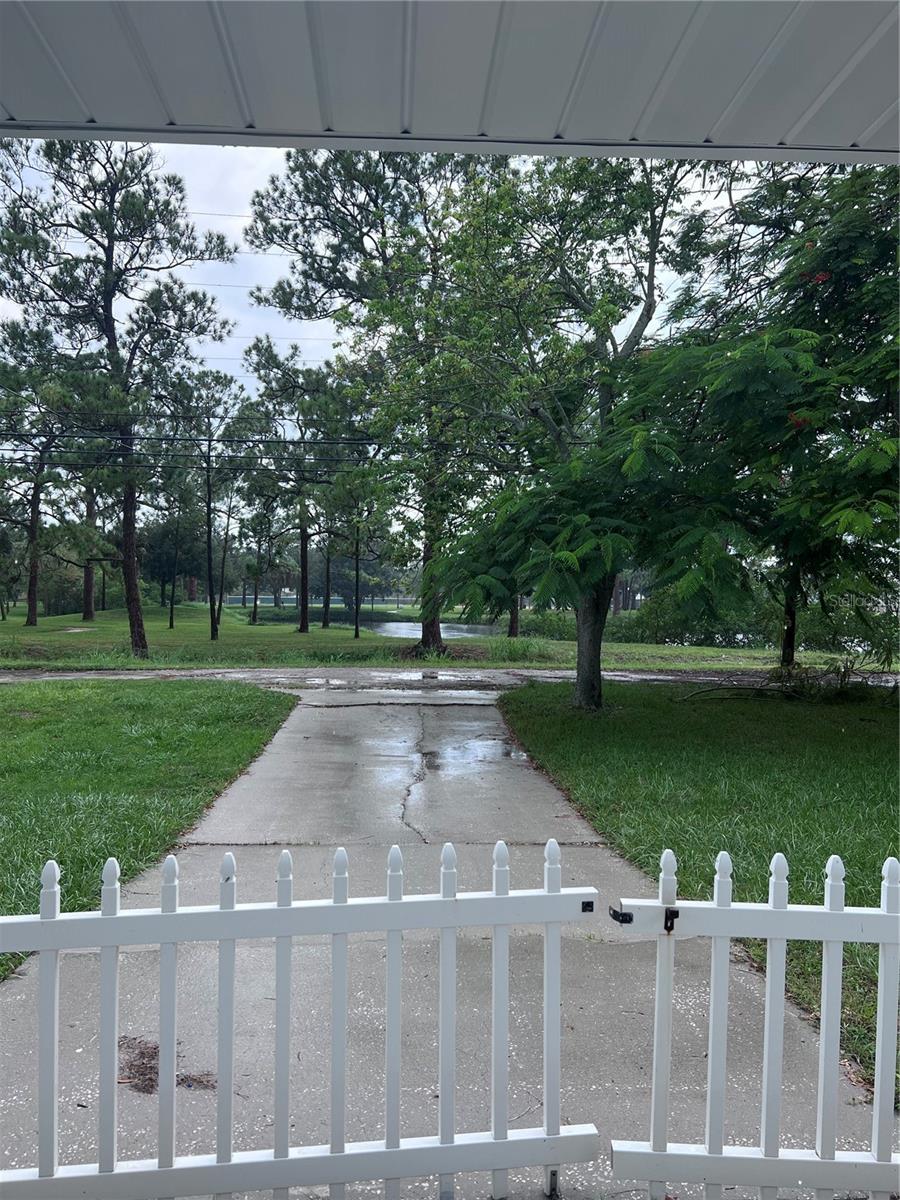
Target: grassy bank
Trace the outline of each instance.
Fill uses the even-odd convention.
[[[249,626],[245,613],[225,609],[218,642],[209,640],[208,612],[202,604],[177,607],[175,628],[169,631],[167,613],[159,607],[148,607],[144,617],[150,649],[150,660],[136,660],[130,655],[127,620],[123,609],[98,613],[95,622],[83,623],[76,614],[40,619],[37,628],[25,629],[21,610],[13,610],[8,620],[0,623],[0,668],[135,669],[146,667],[210,667],[354,665],[397,666],[415,643],[414,639],[379,635],[363,627],[359,639],[354,639],[352,627],[336,624],[326,631],[315,627],[301,635],[290,621]],[[768,651],[619,643],[609,643],[603,651],[606,670],[723,671],[765,670],[775,665],[775,655]],[[498,636],[448,640],[448,662],[455,666],[542,666],[572,668],[575,664],[575,643],[530,637],[514,639]],[[804,660],[815,663],[823,660],[809,655]]]
[[[686,687],[609,684],[607,710],[597,715],[573,710],[567,686],[533,685],[505,695],[500,703],[510,726],[535,760],[551,774],[597,829],[628,858],[655,878],[662,849],[671,846],[679,860],[679,895],[689,899],[710,897],[715,855],[723,848],[733,856],[735,900],[766,901],[769,861],[776,850],[786,853],[790,866],[790,899],[796,903],[822,903],[824,866],[830,853],[840,854],[846,867],[847,905],[878,905],[882,862],[898,849],[896,705],[878,688],[862,700],[804,705],[777,697],[749,699],[688,696]],[[844,971],[843,1045],[866,1079],[873,1078],[878,947],[848,945]],[[790,944],[788,984],[791,994],[811,1013],[818,1011],[821,948],[813,943]],[[750,954],[764,965],[765,946],[751,943]]]
[[[232,683],[151,680],[120,682],[86,680],[13,684],[0,689],[0,912],[9,914],[38,911],[40,869],[49,857],[60,862],[63,910],[93,908],[99,900],[100,872],[107,856],[117,857],[125,880],[156,861],[198,817],[214,797],[259,753],[293,707],[293,697]],[[14,965],[0,957],[0,978]]]

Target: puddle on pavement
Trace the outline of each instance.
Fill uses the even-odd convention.
[[[425,752],[422,757],[426,770],[448,774],[463,773],[474,766],[487,763],[505,760],[527,761],[527,754],[504,738],[477,738],[465,742],[447,745]]]

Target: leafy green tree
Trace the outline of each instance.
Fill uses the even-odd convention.
[[[248,241],[259,248],[278,247],[291,257],[288,275],[271,288],[258,290],[256,299],[298,319],[331,319],[356,336],[359,355],[381,379],[374,435],[391,442],[396,451],[383,459],[403,497],[394,517],[409,528],[423,562],[421,650],[441,650],[439,578],[429,567],[445,534],[455,506],[465,506],[455,486],[459,459],[449,452],[456,444],[464,451],[467,413],[432,389],[435,330],[447,284],[449,265],[447,235],[455,195],[467,176],[479,169],[477,161],[457,156],[290,151],[283,173],[254,195]]]
[[[27,566],[26,626],[36,626],[38,617],[38,584],[42,558],[60,533],[72,471],[79,466],[71,429],[90,398],[91,376],[73,368],[72,360],[56,351],[48,331],[27,329],[17,322],[0,323],[0,440],[4,447],[0,465],[3,494],[0,503],[0,518],[6,524],[18,526],[25,535]]]
[[[246,462],[241,455],[242,438],[236,435],[239,414],[247,412],[249,400],[242,387],[230,375],[202,368],[183,375],[172,392],[172,421],[174,449],[168,452],[178,465],[187,463],[192,475],[199,478],[203,498],[204,528],[204,562],[211,641],[218,641],[220,618],[220,596],[222,591],[224,567],[216,576],[216,526],[220,503],[224,501],[227,507],[226,541],[234,500],[236,478]]]
[[[898,173],[892,168],[805,168],[768,166],[735,203],[715,253],[713,279],[686,282],[678,302],[680,329],[671,342],[640,363],[632,377],[636,405],[650,404],[671,432],[686,427],[699,436],[682,478],[680,506],[686,490],[742,528],[749,562],[783,609],[781,665],[794,665],[799,609],[815,600],[826,610],[834,596],[850,593],[882,595],[897,585],[891,550],[896,522],[897,392],[896,222]]]
[[[158,397],[166,393],[173,374],[194,358],[193,343],[200,338],[221,338],[228,329],[206,292],[188,287],[173,271],[200,261],[229,261],[234,250],[220,234],[199,235],[187,216],[184,184],[178,176],[164,173],[152,147],[99,141],[32,143],[6,140],[0,144],[0,199],[4,205],[0,236],[0,282],[6,295],[23,307],[23,327],[50,331],[61,352],[87,360],[104,384],[91,421],[111,452],[110,482],[119,494],[122,572],[133,654],[143,657],[148,653],[141,608],[137,535],[141,459],[137,437],[158,412]]]
[[[579,621],[576,703],[595,708],[601,703],[600,645],[617,572],[636,561],[640,489],[633,484],[656,459],[673,455],[670,443],[633,422],[625,381],[627,369],[646,344],[661,298],[661,273],[688,270],[704,253],[703,225],[689,196],[699,174],[692,164],[661,162],[535,160],[524,169],[510,169],[472,178],[462,195],[454,237],[452,292],[434,371],[463,373],[482,402],[482,421],[516,449],[518,469],[494,505],[499,518],[476,562],[494,561],[493,572],[476,572],[471,583],[488,599],[510,601],[514,589],[535,590],[537,604],[570,603]]]

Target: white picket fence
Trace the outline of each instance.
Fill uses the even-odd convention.
[[[332,1200],[343,1200],[345,1183],[384,1179],[387,1200],[396,1200],[401,1179],[438,1174],[441,1197],[451,1197],[455,1172],[492,1171],[492,1196],[505,1197],[509,1169],[543,1166],[547,1194],[557,1188],[560,1164],[593,1160],[599,1150],[597,1129],[591,1124],[560,1126],[561,923],[579,921],[594,913],[597,894],[594,888],[561,888],[560,849],[553,838],[546,845],[543,889],[509,891],[509,851],[500,841],[493,852],[493,891],[457,893],[456,850],[446,843],[441,854],[439,894],[404,896],[402,853],[395,845],[388,856],[386,896],[357,899],[350,896],[347,853],[339,848],[334,858],[332,899],[294,902],[291,855],[280,855],[274,903],[237,904],[234,856],[226,854],[222,863],[219,906],[179,908],[177,860],[171,855],[164,861],[159,909],[120,909],[119,864],[110,858],[103,871],[100,912],[60,914],[59,868],[53,860],[44,866],[39,916],[0,917],[0,952],[39,952],[38,1152],[36,1168],[0,1171],[0,1194],[7,1200],[147,1200],[272,1189],[275,1200],[287,1200],[289,1188],[329,1184]],[[59,954],[79,947],[100,949],[99,1163],[60,1166],[58,1148]],[[158,1158],[124,1161],[118,1158],[117,1117],[119,952],[122,947],[159,944],[159,1017]],[[176,1156],[177,985],[179,944],[187,942],[218,942],[217,1134],[214,1153]],[[267,1150],[236,1150],[233,1145],[233,1093],[235,942],[253,938],[275,938],[274,1140]],[[330,1143],[313,1146],[290,1145],[291,982],[294,939],[317,935],[331,936]],[[385,1137],[377,1142],[346,1142],[345,1113],[348,1006],[348,935],[375,932],[386,934]],[[439,1117],[436,1137],[401,1137],[401,986],[403,930],[439,931]],[[455,1129],[457,930],[488,926],[492,931],[492,1128],[487,1131],[458,1133]],[[510,1130],[508,1110],[509,996],[509,926],[544,925],[543,1127]]]
[[[788,863],[781,853],[771,860],[768,904],[732,903],[732,862],[724,851],[717,858],[712,902],[677,900],[676,857],[669,849],[662,856],[657,900],[625,899],[610,914],[643,936],[657,936],[657,950],[650,1129],[648,1142],[612,1141],[613,1172],[618,1180],[649,1180],[651,1200],[663,1200],[667,1183],[703,1183],[708,1200],[721,1200],[723,1186],[746,1185],[759,1188],[760,1200],[776,1200],[779,1188],[813,1189],[817,1200],[831,1200],[835,1193],[868,1192],[877,1200],[900,1192],[900,1155],[892,1154],[900,957],[900,861],[889,857],[883,866],[880,908],[844,907],[844,864],[833,855],[826,866],[823,906],[788,904]],[[668,1141],[675,953],[678,938],[709,937],[711,942],[706,1130],[703,1144],[675,1144]],[[759,1146],[727,1145],[724,1141],[725,1120],[730,941],[734,938],[765,938],[767,953]],[[785,995],[786,941],[810,940],[823,945],[816,1133],[814,1149],[787,1149],[780,1146]],[[839,1099],[843,946],[847,942],[879,945],[876,1057],[871,1143],[866,1150],[837,1150]]]

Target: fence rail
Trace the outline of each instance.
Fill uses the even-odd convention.
[[[346,1183],[383,1179],[388,1200],[396,1198],[401,1179],[438,1174],[442,1197],[452,1197],[455,1173],[491,1171],[493,1197],[503,1200],[510,1168],[544,1167],[546,1188],[556,1188],[561,1163],[592,1161],[599,1149],[597,1129],[590,1124],[560,1126],[560,923],[581,920],[595,913],[597,892],[592,888],[561,888],[560,849],[553,838],[545,846],[544,889],[509,891],[509,853],[502,841],[494,848],[493,891],[457,893],[456,850],[446,843],[441,854],[439,893],[404,896],[402,854],[395,845],[388,855],[385,897],[351,898],[347,852],[336,851],[330,900],[294,901],[290,852],[280,855],[273,903],[237,904],[236,860],[229,852],[221,862],[219,906],[180,908],[178,862],[171,854],[163,865],[159,909],[121,910],[118,863],[110,858],[103,870],[99,912],[61,914],[58,865],[51,861],[42,870],[39,916],[0,917],[0,952],[37,950],[39,978],[38,1055],[38,1146],[36,1167],[0,1171],[0,1193],[8,1200],[61,1200],[89,1196],[99,1200],[141,1200],[271,1189],[275,1200],[287,1200],[289,1187],[329,1185],[331,1200],[342,1200]],[[100,993],[98,1163],[60,1166],[58,1135],[59,952],[79,948],[100,948]],[[119,957],[122,946],[159,945],[159,1057],[157,1158],[148,1160],[119,1160],[116,1103],[118,1064]],[[215,1148],[210,1154],[184,1156],[176,1154],[177,1010],[179,945],[199,941],[218,943],[217,1110]],[[236,1150],[233,1141],[235,942],[248,937],[275,940],[274,1123],[271,1149]],[[328,1145],[290,1145],[291,977],[294,939],[317,935],[331,937],[330,1139]],[[345,1121],[348,971],[348,934],[367,932],[386,934],[384,1139],[374,1142],[347,1142]],[[439,931],[439,1117],[436,1137],[401,1137],[400,1085],[402,938],[404,929]],[[476,926],[492,931],[492,1128],[477,1133],[456,1131],[456,931]],[[508,1129],[509,977],[508,965],[509,925],[544,925],[544,1126],[530,1129]]]
[[[707,1200],[719,1200],[724,1186],[758,1186],[761,1200],[775,1200],[779,1188],[810,1188],[819,1200],[844,1191],[869,1191],[876,1200],[888,1200],[900,1183],[900,1155],[892,1154],[900,963],[900,861],[888,857],[882,871],[880,909],[844,907],[844,866],[836,855],[827,862],[822,906],[788,904],[788,862],[781,853],[771,859],[768,904],[732,904],[732,859],[723,851],[717,858],[712,902],[677,900],[677,861],[670,849],[662,854],[657,899],[625,899],[610,914],[640,934],[657,938],[650,1134],[648,1141],[612,1141],[613,1172],[618,1180],[648,1180],[651,1200],[663,1200],[669,1184],[703,1183]],[[759,1147],[724,1145],[730,940],[737,937],[765,938],[767,957]],[[698,936],[711,938],[706,1125],[704,1143],[671,1143],[668,1139],[675,955],[678,938]],[[780,1145],[787,940],[823,942],[815,1147],[788,1150]],[[839,1098],[843,946],[846,941],[879,944],[879,971],[875,1079],[871,1141],[867,1150],[837,1150]]]

